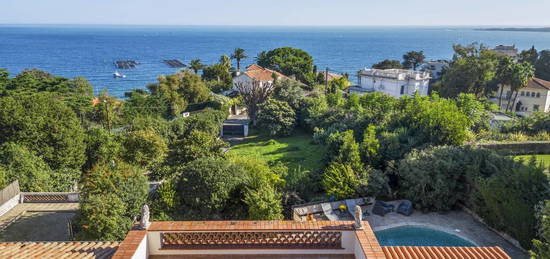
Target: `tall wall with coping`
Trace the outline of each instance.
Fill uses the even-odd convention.
[[[0,191],[0,216],[1,216],[6,213],[13,208],[19,203],[20,195],[20,191],[18,181],[16,180],[6,187]]]
[[[531,141],[527,142],[493,143],[479,143],[475,145],[482,148],[490,149],[505,155],[525,155],[546,154],[550,154],[550,141]]]

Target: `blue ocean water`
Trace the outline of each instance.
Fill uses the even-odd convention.
[[[333,70],[353,74],[360,69],[371,65],[384,59],[400,59],[405,52],[412,50],[423,50],[428,59],[448,59],[452,57],[452,45],[478,42],[490,46],[501,44],[515,44],[522,50],[534,45],[539,49],[550,49],[550,33],[522,32],[477,31],[473,28],[415,27],[223,27],[201,26],[63,26],[0,25],[0,68],[6,68],[13,75],[27,68],[39,68],[55,74],[68,77],[81,76],[86,77],[94,86],[96,92],[106,89],[113,95],[120,97],[127,91],[134,88],[143,88],[149,83],[154,82],[159,75],[177,72],[160,61],[164,59],[179,59],[186,63],[198,57],[206,64],[217,62],[221,55],[230,53],[237,47],[245,49],[250,58],[244,60],[244,65],[253,63],[255,55],[262,51],[284,46],[290,46],[304,49],[312,55],[319,68],[329,67]],[[137,60],[140,64],[136,69],[119,71],[127,75],[126,79],[114,79],[112,73],[116,70],[113,63],[117,60]]]
[[[379,242],[383,246],[441,246],[460,247],[458,246],[474,247],[474,244],[455,235],[427,228],[411,226],[405,226],[374,232]]]

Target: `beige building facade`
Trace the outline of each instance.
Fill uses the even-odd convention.
[[[550,112],[550,82],[537,78],[533,78],[526,87],[520,89],[516,98],[514,93],[510,90],[510,86],[506,85],[503,88],[502,100],[500,109],[504,111],[510,101],[511,110],[520,115],[528,115],[534,112]],[[499,102],[500,88],[494,100],[494,102],[498,104]]]

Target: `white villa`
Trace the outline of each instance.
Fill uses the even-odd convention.
[[[254,64],[247,67],[247,71],[241,73],[233,79],[233,90],[238,91],[237,86],[240,84],[250,85],[252,82],[257,81],[259,82],[261,86],[268,83],[273,83],[275,79],[290,79],[290,78],[276,71],[271,70],[260,66],[255,64]]]
[[[495,47],[495,48],[491,50],[497,53],[497,54],[501,56],[505,56],[517,61],[519,59],[519,55],[518,50],[515,46],[516,45],[509,46],[503,45],[499,45]]]
[[[429,82],[431,77],[429,72],[398,69],[389,69],[385,70],[377,69],[363,69],[358,73],[359,81],[359,86],[350,87],[350,93],[382,92],[395,97],[400,97],[406,95],[411,96],[418,92],[421,95],[427,95],[428,93]]]
[[[440,60],[436,61],[430,61],[423,64],[420,70],[429,72],[431,76],[431,78],[437,79],[441,78],[444,67],[445,68],[449,66],[449,62],[445,60]]]
[[[537,78],[533,78],[526,87],[520,89],[515,103],[511,103],[512,109],[515,112],[520,115],[528,115],[533,112],[550,112],[550,82]],[[503,91],[502,103],[500,109],[505,110],[509,99],[516,96],[512,93],[509,86],[505,85]],[[499,101],[500,87],[496,95],[498,95],[493,100],[497,105]]]

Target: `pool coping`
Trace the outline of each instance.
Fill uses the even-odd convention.
[[[380,226],[373,228],[374,233],[375,232],[387,230],[395,228],[411,226],[414,227],[421,227],[428,228],[434,230],[443,232],[452,235],[454,235],[463,239],[471,243],[477,247],[481,247],[478,243],[472,240],[464,235],[460,232],[453,231],[443,227],[437,225],[424,223],[418,223],[405,222],[401,223],[398,223],[381,226]]]

